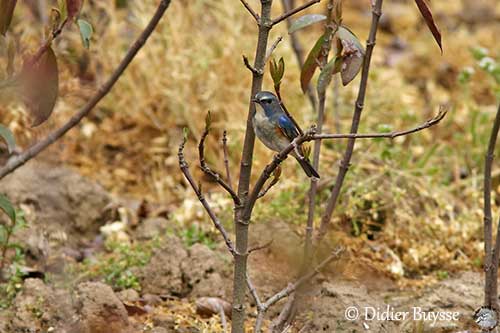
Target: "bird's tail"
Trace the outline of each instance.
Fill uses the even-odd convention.
[[[308,177],[314,177],[319,179],[321,177],[320,176],[316,170],[313,167],[310,162],[307,158],[300,158],[296,157],[297,160],[304,171]]]

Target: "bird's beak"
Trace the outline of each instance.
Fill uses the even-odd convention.
[[[251,101],[255,103],[258,103],[258,99],[254,98],[252,98]]]

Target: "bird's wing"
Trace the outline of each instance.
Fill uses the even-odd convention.
[[[281,131],[290,141],[297,137],[299,134],[294,124],[291,119],[287,116],[285,115],[281,115],[278,119],[278,126]]]

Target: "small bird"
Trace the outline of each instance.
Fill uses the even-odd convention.
[[[256,112],[253,118],[253,125],[256,136],[270,149],[279,152],[289,146],[293,139],[299,136],[299,132],[292,121],[283,110],[277,96],[271,92],[267,91],[261,91],[251,100],[256,103]],[[297,149],[299,156],[296,151],[292,151],[291,155],[295,157],[308,177],[321,178],[313,167],[307,157],[305,157],[302,147],[298,145]]]

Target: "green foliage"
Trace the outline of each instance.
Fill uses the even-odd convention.
[[[191,224],[181,230],[181,235],[180,235],[184,242],[187,246],[191,246],[197,243],[200,243],[205,245],[211,249],[215,248],[217,243],[211,236],[209,233],[204,231],[199,225],[195,224]]]
[[[110,253],[99,256],[95,262],[84,261],[82,270],[86,272],[94,272],[90,275],[97,277],[102,277],[106,283],[110,285],[116,290],[120,290],[132,288],[141,291],[141,286],[138,277],[134,274],[133,267],[142,267],[148,263],[152,255],[152,251],[157,245],[158,241],[154,240],[146,243],[128,244],[124,244],[117,242],[110,242],[106,243],[106,250]]]
[[[2,139],[7,143],[7,147],[9,154],[12,153],[16,145],[15,139],[11,131],[6,127],[0,124],[0,139]]]
[[[90,45],[90,41],[93,33],[93,29],[91,24],[88,22],[82,19],[78,19],[77,22],[80,32],[80,34],[83,46],[87,49],[89,49]]]

